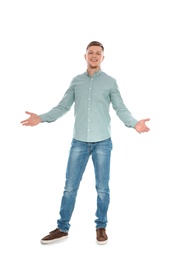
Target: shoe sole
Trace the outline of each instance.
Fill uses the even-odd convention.
[[[49,240],[41,240],[40,243],[43,244],[49,244],[54,243],[60,241],[61,241],[68,238],[68,236],[63,236],[63,237],[55,239]]]
[[[100,241],[96,240],[97,244],[99,245],[103,245],[107,244],[108,240],[102,241]]]

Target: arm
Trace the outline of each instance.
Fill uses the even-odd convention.
[[[147,132],[150,130],[146,124],[146,122],[150,120],[149,118],[140,120],[135,119],[127,108],[124,103],[117,85],[115,80],[114,84],[115,83],[112,89],[111,94],[111,100],[113,107],[121,121],[123,121],[126,126],[129,127],[133,127],[138,133],[142,133]]]
[[[49,122],[47,123],[53,122],[62,116],[69,111],[73,103],[75,98],[74,97],[74,87],[71,83],[71,85],[67,90],[64,95],[62,99],[57,106],[53,107],[49,112],[42,114],[39,115],[40,119],[41,117],[41,122]]]
[[[21,121],[21,124],[25,126],[35,126],[42,122],[53,122],[62,116],[67,112],[69,111],[74,101],[74,93],[73,86],[71,83],[71,85],[67,91],[66,92],[64,96],[57,106],[53,108],[48,112],[40,115],[26,111],[25,113],[30,115],[30,117],[28,119]]]
[[[138,120],[133,117],[131,113],[127,108],[124,103],[118,87],[116,81],[114,81],[113,84],[110,95],[111,102],[114,110],[115,110],[117,115],[122,122],[128,127],[132,127],[134,128],[138,121]]]

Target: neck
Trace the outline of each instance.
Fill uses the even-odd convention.
[[[88,74],[91,76],[96,72],[100,70],[101,68],[100,67],[94,68],[88,67],[87,70]]]

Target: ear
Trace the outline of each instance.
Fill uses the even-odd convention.
[[[84,54],[84,57],[86,61],[86,54]]]

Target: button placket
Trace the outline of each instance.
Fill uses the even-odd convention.
[[[87,130],[88,134],[88,138],[90,133],[90,128],[91,114],[91,94],[92,88],[93,78],[91,78],[90,86],[89,86],[88,101],[88,128]]]

